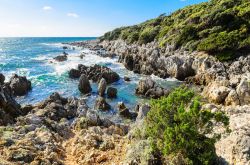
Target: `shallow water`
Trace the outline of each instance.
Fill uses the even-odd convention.
[[[135,74],[132,72],[125,69],[123,65],[117,62],[117,58],[112,59],[108,58],[103,58],[92,53],[88,49],[81,50],[80,48],[72,49],[67,49],[66,52],[69,53],[68,60],[64,62],[56,62],[52,59],[63,52],[62,43],[95,39],[93,38],[0,38],[0,71],[5,75],[8,80],[13,73],[17,73],[19,75],[28,76],[26,77],[32,81],[32,91],[27,96],[19,97],[16,100],[21,104],[33,104],[45,99],[54,92],[58,92],[66,97],[72,96],[79,97],[83,97],[78,90],[78,80],[73,80],[68,77],[68,71],[72,68],[76,68],[78,64],[83,64],[88,66],[96,64],[104,65],[109,67],[120,75],[121,80],[115,83],[110,85],[118,89],[118,99],[106,100],[111,104],[114,109],[117,102],[122,101],[130,108],[133,108],[137,102],[143,102],[145,100],[134,95],[135,88],[139,80],[146,77],[146,76]],[[156,77],[157,76],[150,76],[164,87],[171,88],[179,84],[179,82],[173,79],[164,80]],[[86,99],[89,106],[92,107],[97,96],[97,84],[92,83],[92,89],[93,87],[92,95]],[[104,115],[108,115],[112,118],[120,119],[115,117],[115,110],[114,110]],[[124,76],[130,77],[132,81],[128,82],[122,81]],[[81,60],[79,56],[83,52],[87,52],[86,56]]]

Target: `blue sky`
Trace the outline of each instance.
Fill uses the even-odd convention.
[[[133,25],[158,16],[163,13],[169,13],[185,6],[206,1],[207,0],[0,0],[0,37],[13,37],[54,36],[99,36],[108,31],[121,26]]]

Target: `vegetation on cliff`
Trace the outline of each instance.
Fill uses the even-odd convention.
[[[194,95],[194,92],[186,88],[180,87],[171,93],[168,97],[164,97],[158,100],[153,100],[151,103],[151,109],[146,119],[146,132],[147,136],[151,139],[152,145],[152,149],[159,152],[170,161],[174,161],[173,164],[213,164],[216,159],[215,147],[214,145],[219,135],[211,135],[213,129],[213,125],[220,123],[226,125],[228,125],[229,120],[223,113],[219,112],[213,113],[209,110],[201,109],[201,103],[199,100],[199,98]],[[211,137],[206,136],[210,134]]]
[[[191,51],[195,50],[208,52],[208,53],[216,55],[220,60],[229,60],[235,58],[236,52],[248,50],[250,49],[250,0],[211,0],[210,1],[186,7],[175,12],[170,15],[161,15],[157,18],[145,22],[138,25],[119,28],[105,34],[101,39],[113,40],[118,39],[122,39],[129,43],[134,43],[145,44],[157,40],[163,48],[167,44],[171,44],[175,46],[175,50],[181,47]]]

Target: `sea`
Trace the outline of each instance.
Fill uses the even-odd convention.
[[[45,37],[41,38],[37,37],[35,38],[0,38],[0,73],[4,73],[7,82],[12,75],[12,74],[16,74],[27,77],[32,83],[32,90],[25,96],[15,98],[22,105],[31,104],[35,104],[45,99],[54,92],[57,92],[65,97],[74,97],[86,99],[86,101],[90,108],[93,108],[95,100],[98,96],[97,89],[98,84],[91,82],[92,89],[92,95],[87,97],[82,95],[81,94],[78,89],[78,80],[69,78],[68,71],[72,68],[77,68],[78,64],[89,66],[96,64],[107,66],[119,74],[121,78],[119,81],[109,85],[118,89],[118,97],[115,99],[107,99],[107,102],[112,106],[112,110],[104,115],[109,115],[111,118],[115,116],[116,112],[116,104],[123,101],[128,108],[132,109],[139,103],[148,101],[148,100],[135,95],[135,89],[139,81],[140,80],[149,76],[136,74],[126,69],[123,65],[119,63],[117,58],[105,58],[99,56],[87,49],[70,47],[67,50],[63,50],[63,46],[70,46],[64,43],[92,40],[97,38],[91,37]],[[162,86],[166,88],[173,88],[180,83],[174,79],[162,79],[152,75],[150,77]],[[68,60],[64,62],[57,62],[52,59],[64,52],[69,53]],[[131,82],[125,82],[123,79],[124,76],[130,77]],[[79,56],[84,51],[86,55],[82,60]],[[119,118],[115,119],[119,121]]]

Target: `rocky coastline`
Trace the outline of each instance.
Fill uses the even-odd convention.
[[[111,164],[155,164],[154,155],[145,156],[143,152],[149,149],[149,141],[134,139],[134,130],[142,128],[144,118],[150,110],[149,104],[137,105],[132,112],[124,103],[117,103],[118,114],[124,118],[131,120],[131,124],[119,124],[99,115],[98,111],[106,112],[111,108],[105,98],[116,98],[119,90],[107,85],[119,80],[120,76],[109,68],[97,65],[91,66],[86,66],[79,64],[77,68],[69,70],[68,76],[73,79],[79,79],[78,90],[85,95],[91,95],[92,89],[89,80],[98,83],[98,95],[94,107],[88,107],[85,99],[72,97],[65,98],[54,92],[49,98],[37,104],[22,106],[15,101],[15,97],[27,94],[31,89],[32,84],[24,77],[13,75],[9,82],[5,82],[5,76],[0,73],[0,162],[5,165],[14,164]],[[170,45],[163,49],[159,47],[157,41],[145,45],[129,44],[121,40],[109,41],[92,40],[90,41],[70,43],[70,45],[90,50],[101,57],[110,58],[118,57],[118,61],[129,70],[139,74],[149,75],[153,74],[162,78],[172,77],[181,81],[188,86],[195,89],[205,100],[203,107],[214,111],[224,111],[229,118],[231,132],[223,133],[221,138],[216,144],[216,151],[220,163],[229,164],[250,164],[250,146],[250,55],[242,56],[232,62],[220,62],[215,58],[203,52],[189,52],[182,49],[176,50]],[[148,78],[140,81],[134,93],[145,98],[152,98],[156,99],[168,95],[170,91],[159,86],[152,79]],[[219,125],[215,130],[215,132],[221,131]],[[129,81],[129,77],[124,77],[124,80]]]
[[[183,50],[185,49],[174,50],[173,46],[169,45],[163,48],[160,48],[158,43],[154,42],[142,45],[136,44],[127,44],[124,40],[106,41],[108,40],[100,41],[98,40],[81,43],[72,43],[72,45],[80,47],[88,48],[97,54],[103,57],[117,57],[119,62],[123,64],[127,69],[140,74],[150,75],[153,74],[159,77],[164,78],[170,77],[178,79],[191,87],[195,88],[205,100],[206,104],[203,106],[214,111],[223,111],[229,116],[231,133],[223,134],[221,140],[216,143],[216,152],[222,164],[249,164],[250,148],[250,137],[248,133],[250,129],[250,116],[249,112],[250,108],[250,54],[246,54],[241,56],[235,60],[226,62],[221,62],[214,57],[203,52],[190,52]],[[147,79],[140,81],[135,93],[154,98],[159,98],[160,96],[167,95],[169,91],[161,91],[161,87],[154,87],[152,80]],[[154,90],[154,94],[150,93]]]

